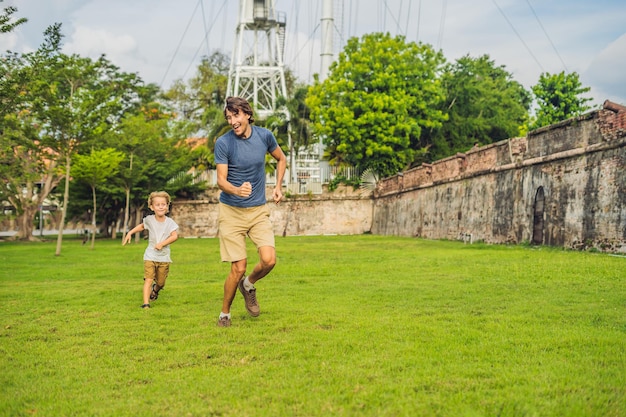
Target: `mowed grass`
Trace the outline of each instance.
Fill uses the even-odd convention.
[[[215,327],[229,265],[220,262],[218,239],[180,239],[172,245],[173,262],[167,285],[149,310],[141,310],[142,257],[146,242],[122,247],[120,240],[97,240],[94,251],[77,240],[65,239],[61,256],[54,257],[55,241],[32,243],[0,242],[0,416],[626,416],[626,258],[597,253],[582,253],[542,247],[471,245],[458,242],[366,235],[359,236],[277,237],[278,264],[270,276],[256,284],[262,314],[257,318],[248,317],[239,293],[234,302],[232,328]],[[251,245],[249,268],[258,260]]]

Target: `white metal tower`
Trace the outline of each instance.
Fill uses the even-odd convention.
[[[321,51],[320,55],[321,59],[321,65],[319,77],[319,81],[324,81],[328,75],[329,68],[334,58],[333,43],[334,18],[333,17],[333,0],[323,0],[322,5],[321,32]]]
[[[277,110],[276,101],[279,96],[287,97],[284,67],[284,52],[286,17],[284,13],[276,13],[274,0],[240,0],[239,16],[227,87],[227,95],[242,97],[250,101],[260,119],[265,118]]]

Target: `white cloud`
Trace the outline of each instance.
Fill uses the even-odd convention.
[[[0,34],[0,52],[1,50],[4,54],[4,51],[15,50],[15,48],[18,42],[18,37],[16,33],[11,32],[9,33]]]
[[[618,102],[622,104],[626,104],[626,80],[625,76],[626,60],[626,32],[624,34],[604,48],[593,60],[587,69],[581,76],[584,85],[592,85],[592,95]]]
[[[64,50],[70,53],[75,53],[92,57],[97,57],[105,53],[108,57],[117,58],[123,57],[132,53],[137,49],[137,42],[132,36],[127,34],[117,35],[109,32],[103,29],[93,29],[82,26],[77,26],[76,29],[64,46]]]

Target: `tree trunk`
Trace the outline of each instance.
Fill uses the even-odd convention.
[[[41,204],[41,200],[39,194],[36,199],[34,190],[35,184],[29,181],[25,186],[25,192],[21,195],[14,198],[9,198],[9,202],[16,207],[21,207],[21,212],[17,217],[18,229],[16,238],[20,240],[27,240],[31,241],[38,240],[33,236],[34,220],[40,204]]]
[[[95,246],[96,224],[96,211],[97,207],[96,200],[96,191],[95,186],[92,186],[93,205],[92,218],[92,232],[91,249],[93,250]]]
[[[16,222],[18,226],[16,239],[39,240],[31,234],[33,233],[35,215],[52,190],[61,180],[63,176],[57,175],[57,160],[50,160],[46,167],[46,171],[33,171],[28,167],[30,173],[38,172],[43,178],[37,191],[37,182],[29,181],[25,184],[20,183],[18,189],[24,188],[26,192],[20,192],[14,195],[7,195],[8,200],[18,211]],[[23,158],[29,158],[31,154],[19,154]],[[34,164],[33,160],[29,162],[28,166]]]
[[[136,219],[135,223],[136,225],[142,222],[142,207],[137,207],[136,212]],[[136,233],[135,236],[135,243],[139,243],[140,242],[142,233]]]
[[[21,240],[37,240],[33,235],[33,222],[37,211],[37,207],[30,204],[23,208],[22,214],[17,217],[18,229],[17,238]]]
[[[123,236],[122,238],[124,239],[129,229],[128,225],[129,219],[129,215],[130,193],[130,187],[128,186],[125,191],[126,191],[126,198],[124,214],[123,232]]]
[[[124,215],[123,232],[122,239],[124,239],[129,229],[128,225],[129,219],[130,194],[131,185],[130,184],[131,180],[129,180],[129,185],[128,183],[125,190],[126,192],[126,198]],[[130,173],[132,176],[133,160],[133,154],[131,151],[130,158],[130,163],[129,165]]]
[[[111,238],[112,240],[116,240],[117,238],[117,232],[120,228],[122,220],[118,212],[118,214],[114,223],[112,226],[113,230],[112,228]]]
[[[60,256],[61,252],[62,243],[63,235],[63,230],[65,226],[66,216],[67,209],[69,201],[69,186],[71,167],[71,158],[68,150],[66,158],[65,182],[63,204],[60,208],[62,211],[61,220],[58,229],[58,233],[56,249],[55,256]]]

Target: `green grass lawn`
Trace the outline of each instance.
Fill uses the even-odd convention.
[[[255,285],[262,313],[257,319],[248,316],[239,293],[232,307],[232,328],[217,328],[216,322],[221,306],[223,283],[230,266],[219,261],[219,242],[215,239],[180,239],[172,245],[173,262],[167,285],[149,310],[141,310],[142,257],[146,242],[123,247],[120,240],[97,240],[94,251],[77,240],[64,240],[62,256],[54,257],[56,240],[39,243],[0,242],[0,416],[626,416],[626,257],[521,246],[498,246],[367,235],[361,236],[277,237],[278,263],[272,274]],[[249,270],[257,259],[250,246]]]

